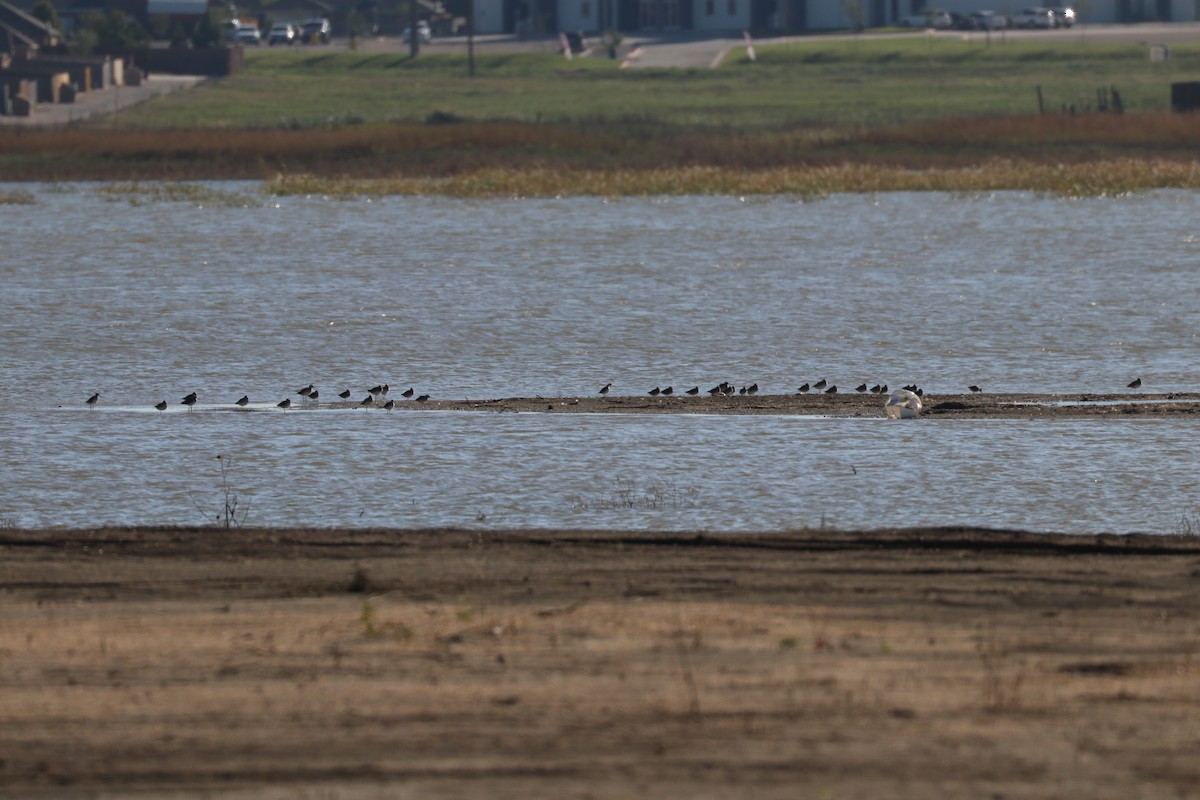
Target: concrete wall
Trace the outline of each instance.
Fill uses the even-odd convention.
[[[223,76],[233,74],[242,68],[244,60],[244,50],[239,46],[224,48],[191,49],[175,48],[149,48],[135,54],[134,64],[147,74],[162,73],[190,75],[204,75]]]

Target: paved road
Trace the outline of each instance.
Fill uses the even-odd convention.
[[[620,56],[633,67],[702,69],[717,66],[729,51],[744,44],[742,34],[637,34],[627,35],[621,45]],[[993,40],[1068,42],[1140,43],[1154,45],[1200,42],[1200,23],[1143,23],[1134,25],[1078,25],[1073,28],[1049,31],[1027,30],[1009,30],[990,33]],[[555,53],[559,51],[559,38],[550,36],[524,37],[501,35],[476,37],[475,46],[479,53],[515,51]],[[853,39],[853,34],[769,37],[753,40],[757,49],[783,43],[828,41]],[[865,34],[872,37],[890,37],[903,38],[928,35],[943,37],[985,39],[989,34],[978,32],[946,31],[929,32],[909,31],[884,34]],[[466,52],[466,37],[439,37],[424,48],[429,52]],[[359,43],[362,49],[373,51],[404,51],[409,46],[394,38],[380,38]],[[605,58],[604,49],[597,44],[587,56]]]

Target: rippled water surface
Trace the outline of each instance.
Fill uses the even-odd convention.
[[[384,382],[443,398],[589,394],[611,380],[615,394],[639,394],[654,386],[758,382],[767,393],[791,392],[802,381],[920,383],[931,391],[960,392],[970,382],[998,392],[1114,392],[1140,374],[1148,391],[1196,390],[1200,241],[1194,231],[1200,194],[1172,192],[1113,199],[1068,200],[1023,194],[836,196],[813,203],[789,198],[723,198],[508,200],[269,198],[254,184],[214,184],[182,201],[119,192],[110,200],[97,185],[35,186],[36,204],[2,207],[4,315],[0,316],[0,523],[26,525],[200,522],[223,504],[221,465],[250,522],[261,524],[542,526],[730,530],[963,523],[1048,530],[1171,531],[1193,508],[1194,424],[1177,421],[1044,422],[923,420],[915,423],[785,417],[513,415],[436,412],[275,411],[272,404],[312,381],[327,396]],[[177,401],[192,390],[207,404],[226,404],[245,393],[266,406],[262,413],[187,413]],[[82,404],[96,390],[103,394],[97,410]],[[162,398],[173,404],[168,414],[151,409]]]

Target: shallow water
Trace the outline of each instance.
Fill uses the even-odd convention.
[[[757,382],[771,394],[823,376],[842,385],[919,382],[930,391],[960,392],[971,382],[995,392],[1112,392],[1141,375],[1146,391],[1195,390],[1200,249],[1188,226],[1200,208],[1200,194],[1175,191],[1117,199],[1067,200],[1022,194],[837,196],[811,203],[788,198],[723,198],[507,200],[269,198],[253,184],[218,184],[204,201],[105,200],[94,185],[36,186],[37,205],[4,207],[4,314],[0,319],[0,522],[24,525],[199,522],[222,506],[219,453],[232,458],[227,481],[257,524],[549,526],[727,530],[966,523],[1045,530],[1172,530],[1194,507],[1189,472],[1195,427],[1183,421],[887,421],[761,417],[527,415],[275,410],[274,403],[313,381],[326,397],[384,382],[443,398],[589,394],[610,380],[615,394],[639,394],[654,386]],[[190,390],[206,404],[226,404],[247,392],[264,413],[186,413],[176,404]],[[94,390],[103,394],[99,409],[82,406]],[[151,410],[163,398],[172,413]]]

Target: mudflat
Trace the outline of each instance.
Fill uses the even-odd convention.
[[[393,411],[440,410],[495,412],[602,413],[791,414],[839,417],[885,417],[884,405],[888,397],[850,389],[828,394],[823,391],[788,394],[743,394],[709,396],[707,388],[689,396],[684,388],[668,395],[543,396],[484,399],[431,398],[422,402],[392,397]],[[1184,418],[1200,416],[1200,392],[1167,393],[1083,393],[925,394],[922,416],[939,418],[1015,419],[1146,418]],[[364,408],[361,400],[304,404],[304,408]],[[232,406],[205,409],[209,411],[260,411],[265,409],[243,409]],[[366,408],[380,409],[383,402],[376,402]]]
[[[0,530],[0,661],[0,796],[12,797],[463,798],[668,797],[711,798],[1184,797],[1200,788],[1200,540],[1184,536],[1059,536],[967,529],[796,532],[750,535],[535,531],[148,528],[80,530]]]

